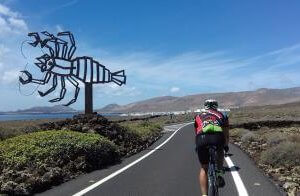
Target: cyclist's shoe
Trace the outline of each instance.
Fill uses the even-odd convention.
[[[225,186],[225,182],[223,177],[221,176],[217,176],[217,186],[221,188]]]
[[[225,186],[225,182],[223,177],[224,173],[224,171],[223,170],[219,170],[216,172],[217,176],[217,186],[221,188]]]

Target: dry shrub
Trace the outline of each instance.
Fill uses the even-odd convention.
[[[241,128],[233,128],[235,129],[231,129],[230,132],[230,136],[232,137],[236,137],[240,138],[244,135],[250,132],[249,130]]]
[[[248,132],[241,137],[241,141],[244,143],[248,143],[248,144],[255,141],[259,141],[260,139],[258,135],[253,133],[254,132],[250,132],[250,131]]]
[[[284,166],[289,167],[299,166],[300,164],[300,143],[298,143],[287,141],[283,141],[285,142],[282,142],[278,145],[263,152],[262,153],[260,157],[260,161],[265,164],[268,164],[274,167],[280,167]]]
[[[267,139],[266,137],[267,143],[268,145],[272,147],[275,146],[276,146],[282,142],[283,142],[287,140],[287,138],[286,134],[278,132],[275,132],[271,134],[268,134]]]
[[[289,135],[287,138],[287,140],[295,143],[300,143],[300,135]]]

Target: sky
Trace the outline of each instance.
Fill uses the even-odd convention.
[[[37,106],[53,106],[47,101],[59,96],[61,86],[60,81],[56,90],[48,96],[42,98],[38,95],[37,90],[45,90],[51,87],[52,77],[47,85],[20,85],[18,79],[21,70],[28,70],[36,78],[42,78],[33,62],[34,58],[45,52],[39,48],[32,48],[26,43],[28,33],[46,31],[55,34],[64,31],[71,31],[75,37],[77,49],[73,57],[90,56],[113,72],[124,69],[127,76],[127,84],[120,87],[112,83],[94,85],[94,108],[100,108],[108,104],[115,103],[122,105],[159,96],[181,96],[204,93],[247,91],[262,88],[287,88],[300,86],[300,1],[294,0],[287,1],[279,0],[254,0],[248,1],[228,0],[224,1],[210,0],[94,0],[72,0],[68,1],[58,0],[0,0],[0,111],[9,111]],[[84,85],[80,84],[81,89],[79,94],[78,101],[71,106],[76,109],[84,109]],[[74,87],[67,83],[67,91],[65,99],[55,104],[64,104],[69,102],[74,95]]]

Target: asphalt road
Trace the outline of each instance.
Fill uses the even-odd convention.
[[[180,129],[181,125],[174,125],[176,126],[167,127],[164,136],[148,149],[123,161],[121,164],[80,176],[76,179],[63,184],[45,192],[39,195],[60,195],[64,196],[78,194],[75,196],[84,195],[93,196],[97,195],[106,196],[165,196],[185,196],[201,195],[198,180],[198,174],[200,165],[194,150],[194,133],[192,125],[187,125]],[[225,174],[226,187],[220,189],[220,196],[248,195],[252,196],[276,196],[282,194],[274,184],[266,177],[262,173],[246,155],[237,147],[230,145],[230,154],[233,155],[229,157],[235,166],[228,167],[228,170]],[[234,180],[233,175],[238,179]],[[148,157],[147,153],[152,153]],[[170,139],[166,142],[169,137]]]

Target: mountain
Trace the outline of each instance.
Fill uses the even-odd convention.
[[[121,106],[117,104],[110,104],[106,106],[101,109],[102,112],[109,112],[114,110],[118,110]]]
[[[61,105],[57,105],[53,106],[49,106],[51,107],[44,106],[34,107],[27,109],[22,110],[18,110],[14,112],[9,112],[12,113],[48,113],[46,114],[53,113],[73,113],[77,112],[77,111],[70,107],[65,106]]]
[[[125,113],[130,112],[155,112],[178,111],[183,111],[202,107],[204,100],[211,98],[212,99],[216,99],[219,103],[220,107],[232,108],[235,107],[252,106],[275,105],[295,102],[300,101],[300,87],[294,87],[296,88],[278,89],[272,89],[262,88],[255,91],[232,92],[222,93],[198,94],[181,97],[174,97],[170,96],[158,97],[142,101],[132,103],[125,105],[119,105],[115,104],[109,105],[96,111],[100,112],[121,112]]]

